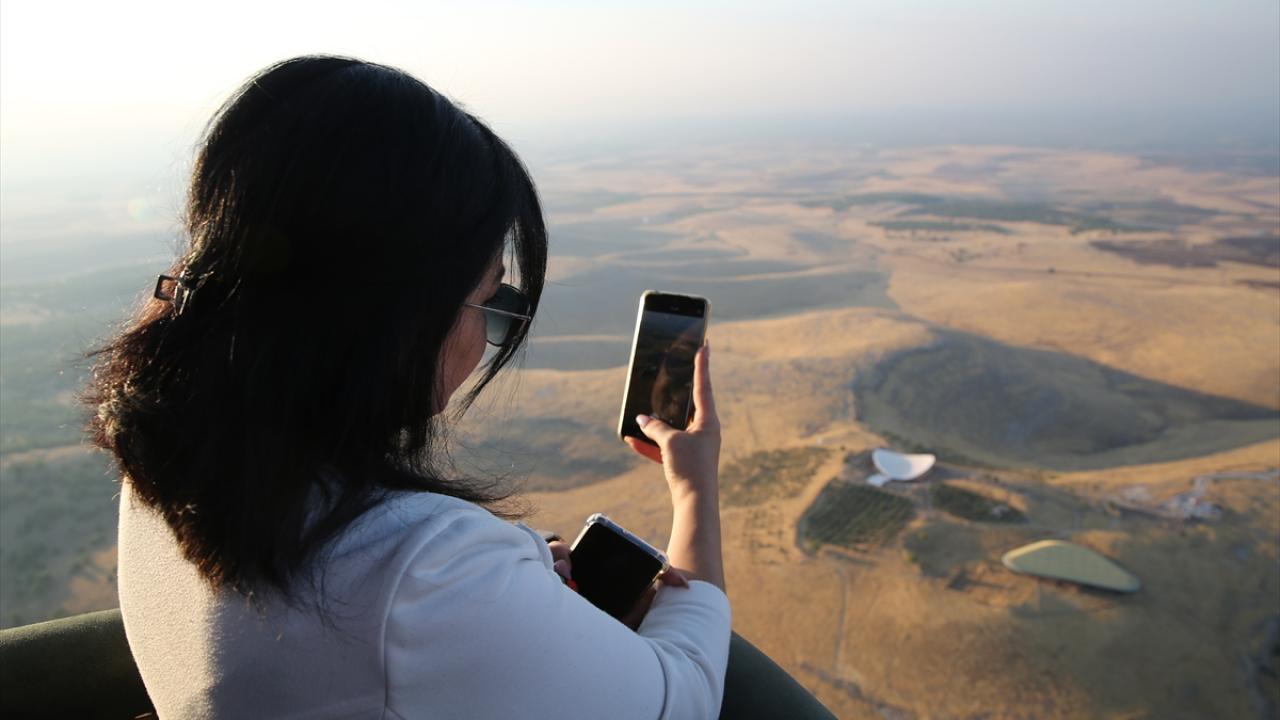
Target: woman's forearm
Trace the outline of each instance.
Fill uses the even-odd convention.
[[[673,500],[673,517],[671,535],[667,552],[670,563],[689,578],[710,582],[724,591],[725,587],[723,564],[718,494],[713,486],[709,492],[690,493]]]

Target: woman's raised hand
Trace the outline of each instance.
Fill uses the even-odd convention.
[[[687,429],[683,431],[673,428],[661,420],[643,415],[637,417],[637,422],[646,436],[657,443],[657,448],[631,437],[626,437],[625,442],[641,455],[662,464],[674,504],[688,497],[716,493],[718,486],[718,464],[721,441],[720,423],[716,412],[709,371],[709,345],[705,344],[695,356],[693,386],[694,412]]]

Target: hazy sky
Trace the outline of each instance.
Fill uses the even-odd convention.
[[[251,73],[276,60],[312,51],[349,54],[406,68],[484,118],[515,142],[641,136],[657,127],[769,126],[777,132],[866,120],[914,124],[964,141],[964,130],[999,124],[1047,130],[1096,125],[1138,138],[1167,130],[1202,135],[1207,143],[1250,133],[1265,140],[1280,117],[1280,3],[1275,0],[1095,0],[812,2],[426,2],[188,2],[3,0],[0,6],[0,176],[5,188],[130,175],[146,179],[185,159],[203,124],[222,99]]]

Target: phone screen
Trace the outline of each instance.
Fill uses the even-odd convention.
[[[662,570],[662,562],[603,524],[594,523],[589,525],[575,543],[571,551],[572,576],[579,593],[590,602],[618,619],[630,611],[641,594]]]
[[[636,414],[644,414],[659,418],[674,428],[685,429],[691,404],[694,358],[703,341],[706,323],[706,301],[701,298],[658,293],[646,294],[634,343],[633,356],[619,432],[649,442],[635,423]]]

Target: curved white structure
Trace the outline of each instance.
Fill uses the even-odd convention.
[[[932,454],[904,454],[881,448],[872,452],[873,463],[878,471],[892,480],[903,481],[915,480],[930,470],[936,464],[936,456]]]
[[[1012,571],[1055,580],[1063,580],[1124,593],[1137,592],[1141,586],[1139,578],[1106,557],[1090,549],[1072,543],[1055,540],[1046,540],[1033,543],[1006,553],[1001,560]]]
[[[868,477],[866,481],[871,486],[879,488],[891,481],[891,479],[885,475],[877,473]]]

